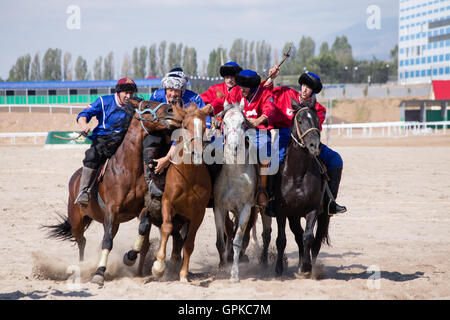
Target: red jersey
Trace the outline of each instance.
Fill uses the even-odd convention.
[[[294,111],[291,107],[291,98],[293,98],[296,102],[300,102],[300,93],[293,89],[286,87],[278,87],[272,90],[273,96],[275,99],[276,109],[274,113],[272,122],[275,128],[282,128],[291,127],[294,115]],[[322,125],[325,119],[326,112],[326,108],[317,102],[315,107],[319,118],[319,129],[322,130]]]
[[[223,107],[225,100],[225,98],[228,93],[228,88],[224,81],[221,83],[212,86],[205,92],[200,95],[205,104],[205,105],[210,104],[213,108],[214,114],[218,114],[219,112],[223,111]]]
[[[265,87],[260,85],[251,100],[244,99],[245,103],[244,112],[246,118],[252,118],[256,119],[264,115],[267,119],[267,123],[260,125],[256,128],[269,130],[275,128],[272,124],[272,120],[273,114],[276,109],[275,101],[271,91],[269,87]],[[243,97],[240,87],[236,86],[227,94],[226,100],[230,103],[240,103]]]

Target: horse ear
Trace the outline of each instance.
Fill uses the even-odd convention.
[[[212,108],[210,104],[209,104],[204,107],[205,108],[199,109],[200,110],[207,116],[212,112]]]
[[[315,109],[316,104],[317,102],[316,97],[314,94],[311,100],[310,99],[309,106],[307,107],[314,109]]]
[[[180,107],[180,104],[177,100],[177,102],[172,104],[172,105],[174,112],[175,117],[173,118],[177,121],[181,122],[184,118],[185,114],[186,116],[186,111]]]
[[[291,106],[294,111],[298,111],[299,110],[301,106],[300,105],[295,99],[291,97]]]
[[[129,102],[130,106],[135,107],[133,108],[137,108],[139,106],[139,102],[138,101],[133,99],[129,99]]]
[[[245,106],[245,100],[243,97],[240,102],[239,108],[242,112],[244,110]]]

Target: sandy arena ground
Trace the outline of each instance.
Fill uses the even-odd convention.
[[[288,269],[282,279],[274,276],[276,224],[274,219],[271,247],[271,261],[267,269],[258,264],[259,245],[251,241],[248,251],[250,263],[240,265],[241,282],[233,285],[228,282],[230,267],[224,273],[218,270],[219,260],[215,245],[215,231],[213,213],[209,208],[197,235],[196,245],[191,261],[191,282],[185,285],[176,280],[148,281],[155,250],[159,240],[159,230],[153,227],[151,234],[152,247],[145,266],[146,277],[140,278],[134,277],[135,267],[130,268],[122,265],[122,255],[131,247],[137,233],[137,219],[121,225],[110,256],[104,288],[90,284],[89,280],[98,262],[103,231],[100,224],[94,222],[87,231],[86,261],[79,266],[77,248],[70,243],[46,239],[46,232],[39,226],[56,223],[57,214],[66,215],[67,185],[72,172],[80,166],[84,153],[82,149],[60,150],[44,150],[43,146],[0,146],[0,260],[0,299],[167,299],[172,300],[197,299],[450,299],[450,174],[448,168],[450,161],[450,135],[388,139],[337,139],[330,145],[342,155],[345,167],[338,202],[347,206],[348,214],[332,218],[330,226],[331,247],[323,246],[314,273],[315,279],[296,278],[298,258],[295,242],[289,230],[287,247]],[[76,270],[80,270],[81,280],[77,288]],[[261,223],[257,225],[260,245]]]

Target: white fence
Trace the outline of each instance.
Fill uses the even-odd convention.
[[[10,144],[16,144],[16,138],[32,138],[33,144],[37,144],[38,143],[37,138],[40,137],[46,137],[48,134],[48,132],[20,132],[18,133],[0,133],[0,138],[9,138],[10,140]]]
[[[9,113],[10,112],[13,112],[13,109],[27,109],[30,114],[34,109],[48,109],[49,113],[54,113],[52,112],[56,109],[68,109],[70,114],[74,113],[73,112],[73,109],[77,109],[77,113],[79,112],[87,106],[85,105],[62,105],[40,104],[35,104],[31,105],[23,104],[14,104],[10,105],[0,105],[0,109],[7,109]]]
[[[381,137],[404,136],[415,135],[438,134],[446,134],[447,126],[450,126],[450,121],[442,121],[438,122],[380,122],[374,123],[338,124],[324,125],[323,130],[328,136],[336,134],[339,136],[345,136],[349,138],[356,137]]]

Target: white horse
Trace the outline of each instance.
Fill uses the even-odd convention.
[[[231,246],[231,235],[227,235],[227,244],[225,245],[224,233],[225,225],[225,221],[228,216],[228,212],[233,212],[235,219],[235,233],[233,241],[233,248],[234,254],[230,282],[239,282],[239,269],[238,265],[242,247],[244,234],[251,215],[252,210],[255,206],[255,196],[258,185],[258,178],[257,165],[249,163],[248,149],[245,143],[247,122],[243,114],[244,102],[243,99],[240,104],[230,105],[226,101],[224,105],[223,118],[224,150],[223,156],[224,162],[221,171],[214,184],[214,211],[217,236],[216,246],[218,250],[220,258],[220,262],[219,266],[223,267],[226,262]]]

